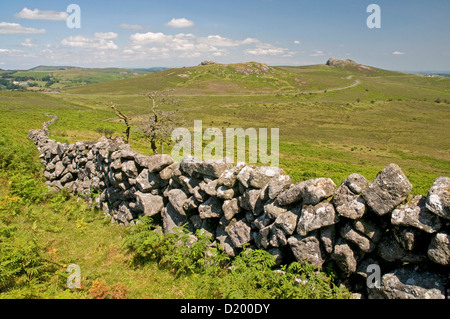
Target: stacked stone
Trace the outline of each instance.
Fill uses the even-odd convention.
[[[48,185],[59,190],[64,189],[88,197],[97,192],[96,202],[113,220],[126,225],[135,221],[141,216],[151,216],[160,222],[164,233],[174,232],[175,227],[185,226],[192,232],[201,229],[210,234],[229,256],[236,256],[245,245],[266,250],[275,256],[278,263],[293,261],[308,262],[319,267],[333,263],[341,282],[371,298],[442,298],[445,293],[446,277],[450,270],[450,180],[446,177],[437,178],[426,197],[410,195],[412,186],[397,164],[392,164],[383,169],[371,183],[360,174],[352,174],[338,186],[329,178],[317,178],[293,184],[291,179],[281,168],[264,166],[257,167],[242,163],[234,165],[227,159],[208,161],[187,157],[177,164],[169,155],[144,156],[134,151],[119,138],[112,140],[104,138],[94,143],[63,144],[47,138],[48,125],[42,129],[30,131],[29,137],[33,139],[41,152]],[[368,265],[378,265],[383,273],[381,287],[367,288],[366,279],[370,275]]]

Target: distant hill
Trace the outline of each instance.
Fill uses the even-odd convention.
[[[148,73],[158,72],[166,70],[170,69],[169,68],[163,67],[153,67],[151,68],[133,68],[132,70],[141,71],[150,72]]]
[[[39,65],[41,66],[34,67],[29,69],[29,71],[46,71],[44,72],[53,71],[68,70],[73,69],[78,67],[68,66],[49,66]]]
[[[165,67],[140,68],[118,68],[114,67],[106,68],[87,68],[71,66],[47,66],[41,65],[29,69],[28,71],[40,71],[44,72],[59,71],[69,70],[73,69],[92,70],[102,70],[106,71],[111,70],[117,71],[115,70],[122,71],[140,71],[148,73],[163,71],[169,69]]]

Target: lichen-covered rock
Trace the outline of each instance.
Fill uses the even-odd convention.
[[[369,238],[375,244],[379,242],[379,241],[382,237],[384,232],[383,231],[380,225],[368,219],[362,218],[364,219],[355,220],[353,223],[353,227],[359,232],[363,234]]]
[[[250,187],[249,186],[249,181],[250,175],[254,168],[252,166],[246,165],[240,171],[237,176],[237,180],[246,188]]]
[[[223,202],[219,199],[216,197],[210,197],[209,199],[200,205],[199,204],[198,210],[199,214],[202,219],[209,218],[219,218],[223,215],[223,211],[222,208]]]
[[[352,227],[348,222],[343,228],[342,226],[340,233],[342,237],[343,238],[357,246],[362,252],[367,253],[368,253],[374,250],[376,246],[371,240],[354,229]]]
[[[255,232],[254,235],[254,239],[256,246],[260,249],[267,249],[269,245],[269,241],[270,241],[269,237],[272,226],[273,225],[271,225],[261,228],[259,232]]]
[[[282,192],[288,189],[292,182],[290,176],[283,174],[280,175],[272,178],[271,178],[267,184],[267,194],[269,198],[273,200],[274,199]]]
[[[297,231],[300,236],[305,236],[310,232],[317,229],[337,223],[339,219],[335,212],[333,205],[326,201],[321,203],[314,206],[312,205],[307,205],[303,206],[299,220],[298,219]]]
[[[181,215],[172,205],[170,201],[165,207],[162,212],[163,230],[165,234],[168,233],[172,233],[175,231],[175,227],[180,227],[187,223],[188,221],[187,217],[185,215]]]
[[[217,197],[225,200],[229,200],[233,198],[237,192],[237,190],[230,188],[226,186],[219,186],[216,190],[216,195]]]
[[[450,178],[446,177],[437,177],[434,182],[428,193],[427,199],[426,206],[430,211],[439,216],[448,220],[450,220]]]
[[[218,180],[218,185],[223,185],[231,188],[235,186],[237,179],[237,177],[240,172],[243,168],[247,166],[247,164],[242,162],[238,162],[233,168],[229,169],[223,171]]]
[[[299,202],[302,200],[302,191],[304,188],[305,182],[299,182],[279,194],[276,198],[276,204],[282,206],[284,206]]]
[[[226,219],[226,220],[230,221],[239,211],[238,199],[237,198],[233,198],[233,199],[224,201],[222,206],[222,210]]]
[[[279,215],[278,216],[275,220],[274,224],[278,227],[282,229],[287,235],[292,235],[296,229],[299,213],[299,209],[293,209],[295,210],[290,210],[283,213]]]
[[[144,215],[149,216],[153,216],[160,213],[164,206],[163,196],[155,195],[148,193],[143,193],[139,191],[135,193],[136,200],[136,204],[135,209],[142,212]]]
[[[260,198],[260,190],[258,189],[248,189],[246,192],[239,197],[239,205],[244,209],[250,211],[256,216],[260,215],[264,210],[264,204]]]
[[[64,171],[66,168],[61,161],[58,161],[55,165],[54,173],[55,178],[58,178],[62,176]]]
[[[433,262],[446,266],[450,266],[450,234],[446,232],[440,232],[435,234],[430,244],[427,252],[428,256]]]
[[[266,214],[263,214],[258,217],[252,222],[252,226],[257,229],[260,230],[265,227],[269,225],[273,222]]]
[[[268,235],[269,244],[273,247],[282,247],[286,245],[287,245],[287,235],[285,231],[276,225],[274,224],[273,224],[269,226],[270,228],[269,237]]]
[[[179,176],[178,181],[182,187],[185,192],[189,194],[194,194],[196,188],[200,189],[199,185],[202,180],[195,178],[191,178],[184,176]]]
[[[332,202],[335,206],[336,210],[341,216],[352,219],[356,219],[361,218],[364,214],[366,210],[365,202],[361,195],[362,190],[368,187],[369,183],[364,177],[358,174],[352,174],[346,179],[345,179],[339,187],[334,196]]]
[[[338,239],[334,248],[334,250],[331,255],[331,259],[334,260],[343,273],[346,275],[356,272],[357,266],[357,262],[355,253],[347,243],[344,239]]]
[[[163,180],[169,180],[172,176],[173,171],[179,169],[180,165],[179,163],[173,163],[169,165],[161,170],[158,174],[159,177]]]
[[[200,186],[202,190],[206,192],[209,196],[216,196],[217,194],[217,190],[218,180],[216,179],[214,180],[212,180],[207,183],[201,184]]]
[[[234,246],[229,235],[227,233],[224,226],[219,224],[219,225],[216,230],[216,239],[219,243],[220,246],[228,256],[232,257],[236,257],[237,250]]]
[[[121,167],[123,172],[129,177],[132,178],[136,178],[138,175],[138,170],[134,161],[133,160],[129,160],[124,162],[123,162]]]
[[[301,263],[306,261],[316,266],[322,266],[325,261],[323,252],[320,246],[320,243],[318,239],[315,235],[311,235],[307,237],[303,237],[296,235],[294,235],[288,238],[288,243],[297,261]]]
[[[236,222],[229,225],[225,228],[225,232],[229,235],[230,239],[233,244],[233,246],[237,248],[241,248],[247,243],[251,240],[251,227],[246,223],[242,220],[240,220]]]
[[[199,165],[194,166],[194,171],[195,171],[200,174],[210,176],[217,178],[219,178],[222,173],[226,170],[231,169],[233,166],[232,162],[229,159],[225,158],[226,159],[216,160],[209,160],[200,162]]]
[[[390,212],[398,205],[406,199],[412,188],[412,185],[397,164],[391,164],[380,172],[372,183],[367,188],[362,191],[362,195],[370,208],[379,215],[384,215]]]
[[[336,189],[336,186],[332,180],[328,178],[317,178],[295,184],[294,186],[285,191],[280,193],[277,198],[277,203],[280,205],[289,205],[298,202],[302,201],[303,204],[308,205],[316,205],[321,201],[333,195]]]
[[[157,174],[149,172],[149,170],[147,169],[143,169],[136,179],[136,184],[140,191],[144,192],[149,192],[153,189],[159,188],[162,184],[162,180],[160,178]],[[164,182],[163,184],[167,184],[167,182]]]
[[[323,227],[320,229],[320,233],[319,237],[322,244],[324,248],[327,253],[331,254],[334,248],[336,233],[335,229],[335,225],[334,224],[329,226]]]
[[[273,178],[282,175],[280,174],[285,174],[283,170],[282,169],[277,167],[261,166],[262,167],[257,167],[250,172],[249,179],[249,183],[250,187],[261,189],[262,188]]]
[[[426,255],[420,253],[416,253],[405,250],[395,239],[394,235],[389,231],[381,240],[378,244],[376,249],[378,256],[386,261],[391,262],[399,262],[418,263],[423,262],[427,259]]]
[[[329,178],[317,178],[315,179],[307,180],[304,185],[304,187],[302,190],[302,200],[304,205],[316,205],[323,200],[333,195],[336,190],[336,186],[334,182]]]
[[[198,168],[202,162],[201,160],[191,156],[186,156],[188,157],[184,157],[180,162],[180,170],[189,176],[193,176],[191,175],[198,170]]]
[[[381,284],[379,288],[375,287],[368,289],[369,298],[374,299],[445,299],[445,278],[441,275],[429,272],[419,272],[405,267],[397,269],[382,276],[381,280]]]
[[[150,156],[147,156],[139,154],[134,154],[134,158],[137,164],[142,167],[148,169],[149,172],[159,172],[169,165],[173,164],[173,159],[170,155],[164,154],[158,154]]]
[[[420,250],[429,243],[430,239],[428,238],[426,233],[416,228],[408,227],[393,227],[393,235],[395,239],[402,247],[404,249],[408,251],[418,251]]]
[[[117,210],[116,212],[115,210],[115,219],[119,221],[126,225],[127,225],[133,220],[133,216],[127,202],[123,201],[119,206]]]
[[[434,233],[441,228],[441,223],[439,217],[429,211],[425,206],[426,202],[426,198],[422,196],[414,196],[411,201],[405,204],[400,206],[393,211],[391,217],[391,223],[394,225],[405,226],[409,226],[417,228],[428,233]]]
[[[185,192],[179,189],[171,189],[167,194],[168,199],[172,206],[180,215],[184,215],[185,217],[186,213],[184,207],[185,202],[187,201],[188,197]]]
[[[276,201],[272,200],[270,200],[264,204],[264,211],[265,215],[269,217],[270,219],[274,220],[281,214],[286,212],[287,210],[287,208],[283,207],[278,205]],[[301,205],[300,208],[301,210]]]

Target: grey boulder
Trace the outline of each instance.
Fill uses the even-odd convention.
[[[439,216],[448,220],[450,220],[450,178],[446,177],[437,177],[434,182],[428,193],[427,199],[426,206],[430,211]]]
[[[382,276],[380,287],[368,288],[368,295],[370,299],[445,299],[444,284],[445,278],[438,274],[427,272],[418,272],[409,268],[399,268]]]
[[[381,216],[390,212],[398,205],[406,199],[412,188],[412,185],[397,164],[390,164],[378,174],[374,181],[367,188],[362,191],[362,194],[368,206],[376,213]]]

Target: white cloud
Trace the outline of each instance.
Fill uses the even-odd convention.
[[[170,56],[174,58],[194,58],[206,55],[211,55],[215,57],[221,57],[231,55],[228,50],[232,49],[236,51],[240,46],[248,46],[243,52],[246,54],[258,56],[276,56],[291,57],[294,53],[285,48],[281,48],[270,44],[263,43],[259,40],[255,38],[247,38],[243,40],[236,40],[216,35],[211,35],[204,37],[200,37],[190,33],[181,33],[174,35],[169,35],[159,32],[157,33],[151,32],[145,33],[136,33],[129,36],[132,42],[130,47],[125,49],[127,53],[136,53],[141,52],[143,55],[146,50],[152,49],[157,50],[152,53],[160,53],[157,49],[166,48],[165,56]]]
[[[23,53],[23,51],[22,50],[18,50],[12,49],[14,50],[6,49],[0,49],[0,55],[17,55],[15,54]]]
[[[33,39],[29,38],[26,38],[21,44],[21,46],[30,48],[35,47],[37,47],[37,44],[34,43]]]
[[[155,43],[164,43],[173,39],[173,36],[169,35],[166,35],[160,32],[156,33],[150,32],[146,32],[148,33],[136,33],[131,35],[130,38],[134,43],[146,44]]]
[[[118,46],[112,41],[109,39],[117,38],[117,34],[112,32],[107,33],[95,33],[93,37],[88,37],[80,35],[75,36],[71,36],[62,40],[61,43],[65,46],[85,48],[93,48],[103,50],[113,50],[118,49]]]
[[[394,55],[403,55],[406,53],[404,52],[399,51],[395,51],[391,53]]]
[[[122,24],[121,23],[119,27],[122,29],[135,30],[139,30],[143,29],[143,27],[139,25]]]
[[[314,50],[314,53],[313,53],[309,55],[314,57],[318,56],[323,56],[325,55],[323,51],[321,50]]]
[[[283,55],[284,56],[291,56],[293,52],[285,52],[289,50],[288,49],[274,46],[275,45],[270,44],[262,43],[258,40],[256,44],[255,48],[251,48],[244,50],[244,53],[252,55],[271,56]]]
[[[210,35],[206,37],[198,37],[198,42],[215,46],[224,47],[235,47],[243,45],[258,44],[262,43],[261,42],[261,41],[255,38],[247,38],[244,40],[240,41],[227,38],[223,37],[219,35]]]
[[[239,41],[235,41],[231,39],[222,37],[219,35],[210,35],[205,38],[199,38],[199,42],[215,46],[221,46],[228,47],[239,46],[240,42]]]
[[[219,35],[211,35],[204,37],[200,37],[190,33],[181,33],[174,35],[167,35],[160,32],[157,33],[151,32],[145,33],[136,33],[131,35],[132,47],[135,50],[145,50],[147,45],[158,46],[173,51],[179,51],[178,56],[183,57],[199,57],[201,53],[210,53],[215,56],[223,56],[228,55],[228,51],[223,48],[232,47],[237,47],[242,45],[246,45],[254,43],[261,43],[258,39],[248,38],[242,41],[239,41],[223,37]]]
[[[270,48],[260,48],[248,49],[244,50],[245,53],[253,55],[279,55],[284,54],[286,49],[274,47]]]
[[[296,40],[292,43],[296,44],[300,44],[300,41]]]
[[[259,40],[255,38],[246,38],[245,40],[241,41],[241,44],[250,44],[261,43],[260,40]]]
[[[17,23],[0,22],[0,34],[39,34],[46,33],[46,29],[37,29],[33,28],[25,27]]]
[[[72,35],[61,40],[59,45],[42,45],[41,49],[15,55],[23,57],[28,54],[29,56],[27,61],[31,58],[39,64],[54,63],[62,65],[93,66],[127,64],[137,66],[153,61],[159,65],[180,64],[188,64],[203,60],[216,59],[224,62],[228,60],[231,62],[242,59],[243,56],[255,56],[266,64],[270,61],[281,61],[292,56],[296,53],[285,48],[272,44],[262,42],[257,38],[234,39],[215,34],[204,36],[200,36],[190,33],[166,34],[162,32],[133,32],[129,36],[127,44],[119,45],[115,43],[119,36],[114,32],[98,32],[90,35]],[[24,49],[33,44],[32,40],[24,40],[23,45]],[[1,52],[5,60],[13,54],[8,51]]]
[[[179,19],[174,18],[165,25],[176,28],[185,28],[194,26],[194,22],[185,18],[177,18]]]
[[[41,20],[48,20],[63,21],[67,20],[68,16],[67,12],[45,11],[41,11],[37,9],[32,10],[25,7],[19,13],[15,14],[15,17],[24,19]]]

